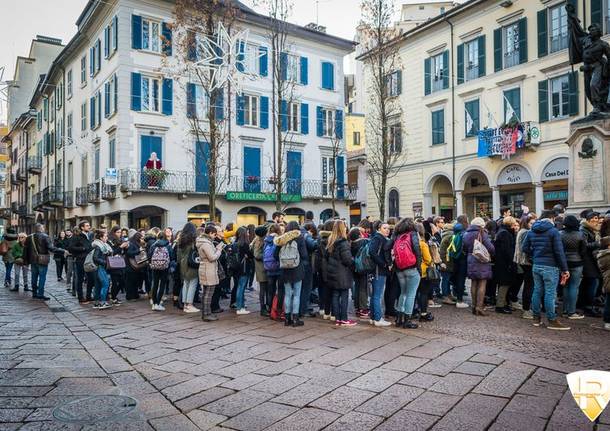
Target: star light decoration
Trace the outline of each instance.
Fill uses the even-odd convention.
[[[239,92],[242,80],[237,77],[241,76],[254,79],[256,75],[253,71],[248,70],[245,48],[248,44],[249,33],[249,29],[243,29],[231,35],[222,22],[219,22],[215,36],[202,36],[198,34],[195,40],[198,60],[193,63],[193,67],[200,68],[211,71],[211,76],[208,91],[211,92],[224,87],[226,83],[231,83]],[[256,57],[258,59],[265,54],[257,50]],[[240,50],[243,46],[244,51]]]

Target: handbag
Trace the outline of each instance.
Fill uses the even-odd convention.
[[[435,264],[432,264],[427,268],[426,273],[426,278],[431,281],[435,281],[440,280],[441,277],[440,272]]]
[[[50,255],[48,254],[39,254],[36,244],[34,235],[33,234],[31,238],[35,254],[35,264],[43,266],[48,266],[50,262]]]
[[[124,269],[126,266],[125,260],[122,256],[118,255],[113,255],[115,256],[108,256],[107,259],[107,268],[110,270],[115,270]]]
[[[199,254],[196,248],[197,247],[193,247],[191,251],[189,252],[187,264],[189,268],[194,269],[198,269],[200,265],[200,259]]]
[[[489,252],[482,242],[482,237],[480,232],[479,235],[474,241],[472,254],[478,262],[483,263],[488,263],[492,260]]]
[[[141,249],[139,253],[135,256],[131,258],[129,258],[129,263],[132,268],[137,271],[144,269],[148,266],[148,256],[145,250]]]

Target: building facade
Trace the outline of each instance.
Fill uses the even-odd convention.
[[[403,34],[399,40],[402,69],[402,87],[397,96],[403,108],[404,134],[402,149],[408,156],[390,182],[387,208],[396,207],[400,216],[441,214],[451,219],[462,213],[472,216],[482,215],[497,217],[502,206],[510,206],[517,215],[526,208],[537,212],[568,201],[568,148],[566,144],[571,121],[590,112],[591,108],[585,98],[582,74],[573,71],[569,64],[566,0],[516,0],[509,2],[497,0],[471,0]],[[581,2],[570,0],[585,26],[597,21],[608,39],[608,10],[602,8],[601,2],[592,2],[585,15]],[[369,189],[369,209],[373,211],[372,194]]]
[[[81,218],[92,219],[94,226],[102,223],[143,228],[154,226],[181,226],[188,220],[200,222],[209,218],[206,154],[207,143],[195,140],[188,117],[190,109],[197,109],[200,102],[194,83],[186,76],[177,76],[171,65],[188,56],[171,35],[175,17],[174,2],[160,1],[116,0],[108,2],[90,1],[77,21],[78,33],[55,58],[44,78],[36,88],[30,102],[33,121],[27,160],[41,159],[39,176],[27,185],[36,218],[58,228],[74,225]],[[291,133],[290,145],[285,154],[286,198],[283,208],[289,218],[302,219],[306,210],[312,210],[319,221],[332,215],[331,198],[336,198],[336,212],[346,217],[355,191],[347,186],[345,156],[333,157],[333,141],[343,148],[343,57],[353,49],[353,43],[310,28],[287,25],[289,50],[281,55],[287,60],[286,79],[294,80],[294,94],[287,112],[274,116],[270,107],[272,84],[269,56],[260,54],[271,49],[268,37],[269,19],[236,2],[240,9],[238,25],[249,32],[248,42],[241,54],[249,74],[241,79],[238,94],[223,89],[222,106],[217,110],[230,125],[230,158],[224,162],[229,170],[221,187],[217,207],[222,222],[235,221],[239,224],[259,223],[269,218],[275,209],[272,165],[274,150],[273,130],[277,120],[282,122],[281,130]],[[151,177],[151,166],[158,176]]]

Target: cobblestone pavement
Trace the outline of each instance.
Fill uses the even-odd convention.
[[[145,300],[123,304],[113,309],[98,311],[79,306],[60,284],[51,282],[47,292],[53,299],[47,304],[0,287],[0,430],[201,430],[395,430],[590,430],[594,428],[577,407],[566,386],[565,373],[594,366],[599,369],[608,369],[610,335],[590,327],[591,320],[579,321],[573,331],[561,333],[536,328],[515,316],[494,316],[476,319],[466,310],[443,308],[436,311],[437,320],[416,331],[374,328],[367,325],[341,329],[318,319],[307,319],[303,328],[288,328],[252,313],[244,317],[224,312],[217,323],[202,322],[198,314],[185,315],[169,307],[165,313],[153,313]],[[135,408],[128,402],[108,407],[107,398],[84,398],[99,395],[124,395],[136,400]],[[610,409],[602,415],[598,430],[610,431]],[[97,423],[86,423],[86,417],[97,416]],[[60,422],[53,415],[54,413],[71,422]]]

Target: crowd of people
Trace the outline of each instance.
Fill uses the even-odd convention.
[[[186,313],[200,313],[204,321],[217,321],[222,299],[230,299],[229,306],[238,315],[249,314],[245,292],[254,290],[257,280],[260,315],[296,327],[304,326],[303,317],[319,316],[339,326],[353,326],[363,321],[378,327],[394,326],[415,330],[419,324],[434,320],[432,309],[447,306],[471,310],[474,315],[484,317],[491,311],[507,315],[519,311],[524,319],[532,319],[534,325],[556,330],[571,329],[558,319],[558,314],[569,320],[603,316],[603,329],[610,330],[610,210],[603,216],[592,210],[584,210],[579,217],[564,214],[562,207],[542,211],[539,217],[529,212],[516,219],[507,206],[497,220],[477,217],[469,221],[463,214],[450,223],[442,217],[389,219],[385,221],[364,219],[350,229],[344,219],[333,219],[316,226],[311,212],[307,212],[304,222],[285,221],[283,212],[276,212],[266,224],[242,226],[209,222],[199,227],[189,222],[177,233],[172,228],[143,230],[101,226],[93,231],[88,221],[82,221],[73,229],[60,232],[52,241],[41,224],[35,225],[34,234],[17,233],[14,227],[9,227],[0,243],[0,251],[5,267],[5,286],[12,291],[31,291],[34,299],[48,300],[45,291],[46,274],[52,258],[55,262],[58,282],[65,282],[67,290],[82,304],[93,303],[93,308],[101,310],[120,305],[122,296],[128,302],[146,296],[153,311],[163,312],[171,296],[174,306]],[[350,319],[350,292],[354,311]],[[465,292],[468,278],[471,292]],[[469,294],[471,305],[464,300]]]

